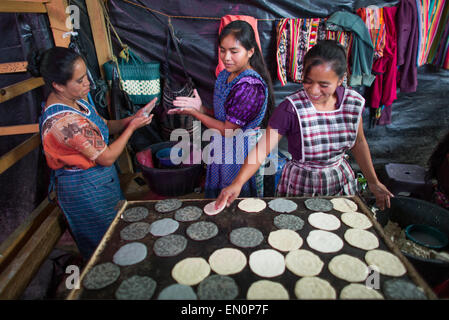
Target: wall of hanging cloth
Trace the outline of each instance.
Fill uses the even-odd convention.
[[[431,48],[428,55],[427,62],[436,66],[444,68],[449,70],[449,0],[446,0],[444,6],[435,36],[433,40]]]

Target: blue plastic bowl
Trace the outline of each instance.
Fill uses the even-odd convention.
[[[182,148],[174,148],[168,147],[170,148],[164,148],[160,150],[156,153],[156,156],[162,166],[169,167],[177,166],[177,164],[175,164],[171,161],[170,156],[173,148],[175,152],[178,151],[178,156],[181,157],[182,155]]]
[[[411,240],[423,246],[434,249],[440,249],[445,247],[448,243],[448,237],[443,233],[439,230],[433,227],[427,225],[417,224],[412,224],[407,226],[405,230],[406,237]]]

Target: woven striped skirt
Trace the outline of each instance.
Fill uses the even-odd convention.
[[[86,170],[72,172],[63,170],[57,170],[55,175],[56,181],[56,191],[59,205],[64,213],[70,228],[72,234],[83,257],[87,259],[91,256],[116,215],[116,206],[119,201],[125,199],[120,188],[119,180],[115,166],[105,167],[101,166],[97,166]]]
[[[324,167],[315,167],[313,168],[295,160],[287,162],[283,169],[282,175],[275,194],[282,197],[297,196],[324,196],[347,195],[354,195],[357,191],[357,181],[355,175],[348,162],[343,158],[340,164],[336,164],[332,166]]]

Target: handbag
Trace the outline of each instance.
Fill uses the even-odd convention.
[[[111,83],[113,76],[113,68],[117,65],[119,73],[120,81],[122,88],[126,92],[133,103],[138,104],[146,104],[156,97],[160,100],[161,93],[160,80],[160,63],[156,61],[145,62],[130,49],[126,47],[122,52],[125,57],[124,59],[121,54],[116,64],[112,59],[103,65],[106,79]]]
[[[164,77],[164,81],[162,101],[162,111],[159,117],[158,117],[161,128],[162,137],[166,140],[170,140],[170,135],[173,130],[180,128],[187,130],[192,137],[194,130],[199,130],[199,126],[194,126],[193,122],[195,118],[189,115],[173,114],[167,114],[169,109],[176,108],[173,104],[173,100],[180,96],[192,97],[195,86],[185,67],[184,60],[175,37],[173,26],[169,20],[167,32],[166,53],[166,59],[163,66]],[[186,80],[184,81],[179,81],[175,76],[170,73],[169,62],[170,43],[173,43],[178,57],[182,66]]]

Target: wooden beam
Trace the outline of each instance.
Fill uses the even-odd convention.
[[[1,1],[0,4],[0,12],[11,13],[45,13],[48,11],[43,3],[34,2],[20,1]]]
[[[27,125],[22,125],[8,126],[0,127],[0,136],[8,135],[25,134],[35,133],[39,132],[39,124],[25,124]]]
[[[38,147],[41,141],[40,134],[34,134],[32,137],[22,143],[18,146],[13,149],[0,157],[0,174],[5,171],[16,163],[26,155],[37,147]]]
[[[101,4],[99,2],[103,0],[92,0],[86,2],[89,18],[97,56],[98,64],[100,68],[102,78],[104,78],[103,64],[108,61],[112,59],[112,53],[110,49],[108,41],[106,25]]]
[[[42,223],[50,214],[57,206],[54,204],[49,202],[48,198],[45,199],[33,212],[29,214],[19,227],[3,241],[0,245],[0,273],[4,270],[6,266],[15,256],[20,250],[23,246],[30,238],[33,233],[37,230]]]
[[[31,78],[14,84],[0,89],[0,103],[2,103],[15,97],[34,89],[43,85],[44,81],[42,77],[37,77],[39,78]]]
[[[27,70],[27,61],[22,61],[18,62],[0,63],[0,74],[13,73],[26,72]]]
[[[26,288],[42,264],[51,252],[63,233],[64,227],[62,216],[60,209],[57,206],[41,224],[26,243],[13,260],[0,275],[0,299],[18,299]]]
[[[66,12],[67,4],[67,0],[52,0],[45,4],[46,10],[47,10],[51,29],[52,29],[55,46],[68,47],[70,43],[70,37],[63,38],[64,33],[72,31],[73,28],[70,22],[68,27],[67,24],[69,15]]]

